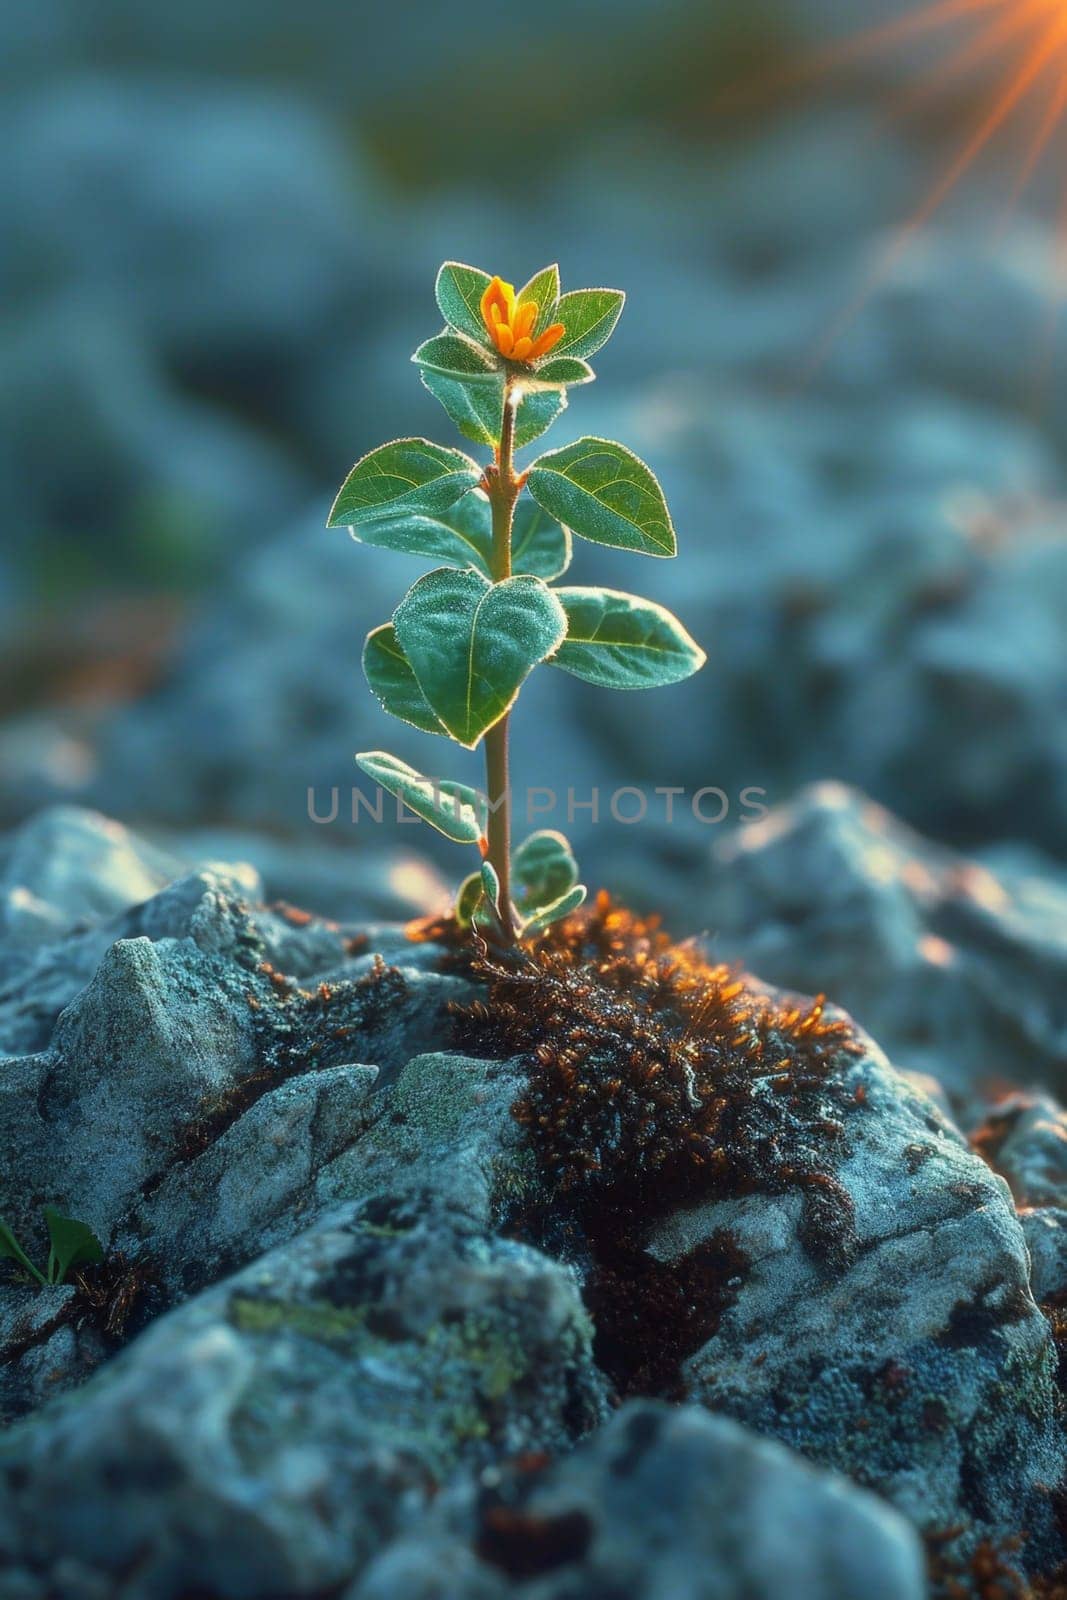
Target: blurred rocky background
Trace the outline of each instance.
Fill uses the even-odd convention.
[[[592,389],[577,391],[553,438],[617,433],[661,472],[683,552],[670,565],[580,549],[573,572],[672,604],[710,655],[697,680],[652,696],[609,696],[553,672],[536,676],[516,716],[517,786],[551,785],[560,797],[550,823],[599,785],[602,817],[575,820],[588,876],[666,910],[680,933],[704,929],[723,904],[695,887],[714,877],[718,839],[747,816],[742,790],[776,807],[816,779],[849,783],[946,847],[1056,877],[1067,854],[1067,559],[1063,507],[1067,393],[1053,335],[1061,258],[1048,182],[1040,172],[1024,205],[1002,211],[1034,122],[1024,114],[828,343],[825,338],[984,109],[991,62],[949,75],[932,93],[923,40],[813,73],[805,65],[835,40],[905,7],[815,0],[544,2],[528,20],[481,0],[356,10],[332,0],[234,0],[227,6],[43,0],[1,14],[0,480],[6,530],[0,549],[0,818],[7,825],[56,800],[97,806],[166,844],[172,834],[252,860],[273,888],[340,915],[398,913],[443,892],[414,855],[435,850],[426,830],[350,825],[353,750],[377,745],[477,780],[480,765],[378,715],[361,679],[360,644],[420,569],[324,529],[330,495],[359,454],[398,433],[452,434],[406,356],[437,324],[432,279],[442,257],[468,259],[519,281],[555,257],[567,284],[617,283],[629,304]],[[612,821],[609,796],[618,784],[722,790],[722,824],[695,823],[683,799],[670,826],[658,799],[641,827]],[[309,820],[308,789],[326,814],[334,785],[341,793],[335,825]]]
[[[328,1595],[350,1600],[557,1600],[578,1594],[712,1600],[940,1600],[1064,1594],[1067,1355],[1067,385],[1056,324],[1065,273],[1054,145],[1020,203],[1008,204],[1050,101],[1029,96],[946,204],[899,249],[897,230],[962,150],[1026,45],[1011,0],[988,0],[1002,52],[966,17],[873,51],[839,42],[906,16],[912,0],[551,0],[523,13],[482,0],[372,8],[329,0],[35,0],[0,16],[0,1127],[2,1219],[43,1263],[42,1206],[60,1206],[98,1231],[106,1261],[41,1292],[8,1263],[0,1274],[0,1598],[22,1600]],[[630,298],[619,330],[553,436],[618,435],[660,472],[679,532],[675,563],[579,548],[573,576],[647,594],[674,607],[710,656],[696,680],[652,695],[610,696],[554,671],[535,674],[516,712],[517,789],[551,790],[587,877],[782,990],[828,995],[863,1027],[828,1078],[729,1029],[722,1102],[752,1084],[751,1113],[709,1155],[710,1192],[691,1205],[635,1176],[641,1223],[585,1234],[512,1111],[528,1066],[449,1052],[470,982],[392,924],[445,904],[463,857],[421,827],[350,821],[354,750],[377,746],[477,783],[480,762],[377,713],[359,668],[363,635],[388,615],[420,568],[324,527],[331,496],[357,456],[398,434],[452,435],[406,356],[438,324],[432,278],[448,256],[521,280],[558,258],[566,285],[617,284]],[[604,1137],[587,1051],[575,1141],[609,1163],[626,1129]],[[611,816],[620,787],[649,797],[640,826]],[[824,1026],[779,994],[780,1029]]]

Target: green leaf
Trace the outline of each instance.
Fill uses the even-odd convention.
[[[492,385],[501,383],[502,364],[481,345],[463,335],[453,332],[444,332],[423,342],[410,359],[424,371],[462,381],[468,385]]]
[[[554,264],[543,269],[532,277],[516,295],[516,304],[533,300],[538,307],[538,315],[532,328],[535,336],[556,319],[555,310],[560,294],[560,282],[558,266]]]
[[[492,518],[489,501],[480,493],[470,493],[439,518],[411,514],[388,521],[380,521],[352,530],[352,537],[359,543],[425,557],[456,568],[474,566],[488,578],[491,572]],[[570,564],[572,549],[570,534],[529,497],[521,498],[514,513],[512,539],[512,565],[515,575],[526,574],[550,580],[562,574]]]
[[[562,296],[557,305],[554,320],[562,322],[566,330],[553,353],[584,358],[592,355],[604,345],[610,337],[619,319],[625,300],[624,293],[611,289],[597,288],[573,291]]]
[[[475,912],[483,896],[483,886],[481,872],[474,872],[464,879],[457,894],[454,907],[454,915],[462,927],[469,927],[472,923]]]
[[[578,535],[597,543],[664,558],[676,555],[676,537],[662,491],[652,472],[639,458],[616,442],[585,436],[569,446],[539,457],[530,470],[527,484],[532,495],[543,508]]]
[[[495,868],[489,860],[484,860],[482,865],[480,874],[484,897],[494,912],[500,916],[500,895],[501,887],[499,877]]]
[[[47,1277],[50,1284],[62,1284],[72,1266],[100,1262],[104,1257],[103,1247],[91,1228],[79,1221],[64,1216],[52,1207],[45,1206],[43,1211],[51,1246],[48,1261]]]
[[[0,1259],[10,1259],[31,1275],[39,1284],[44,1285],[48,1280],[33,1264],[26,1255],[9,1225],[0,1218]]]
[[[483,343],[488,341],[488,333],[481,313],[480,302],[491,281],[491,276],[478,269],[455,262],[445,262],[439,270],[435,288],[437,303],[446,321],[460,332]]]
[[[394,626],[390,623],[378,627],[367,636],[363,652],[363,667],[369,686],[385,710],[393,716],[426,732],[442,735],[446,732],[425,699],[408,662],[396,639]]]
[[[474,793],[465,786],[431,779],[420,774],[402,761],[384,751],[358,753],[355,758],[360,768],[382,788],[398,797],[412,811],[454,842],[466,844],[477,844],[483,835],[475,807],[466,799]]]
[[[533,380],[536,384],[580,385],[594,380],[596,375],[592,368],[583,360],[568,355],[560,356],[551,353],[544,361],[538,364],[534,370],[535,376]]]
[[[462,452],[416,438],[393,441],[369,453],[356,464],[340,490],[328,518],[328,526],[357,525],[411,511],[434,514],[442,512],[480,481],[482,474],[477,464]]]
[[[458,379],[423,369],[421,376],[423,384],[439,401],[459,431],[473,443],[496,448],[500,441],[503,406],[503,381],[496,387],[480,383],[468,386]],[[516,413],[515,447],[520,449],[542,435],[567,406],[566,390],[546,386],[527,389]]]
[[[552,518],[531,498],[523,497],[516,506],[512,525],[512,566],[514,574],[527,574],[550,580],[559,576],[571,565],[572,543],[569,531]]]
[[[568,634],[550,663],[588,681],[609,688],[629,690],[655,687],[680,682],[698,671],[705,663],[706,655],[671,612],[653,602],[611,589],[575,587],[555,590],[568,616]]]
[[[522,574],[493,585],[474,570],[454,571],[439,569],[418,580],[393,614],[397,636],[428,702],[454,739],[470,749],[508,711],[529,671],[561,644],[567,623],[561,606],[540,578]]]
[[[519,909],[533,912],[556,902],[577,884],[578,867],[565,836],[554,830],[541,830],[529,836],[514,853],[512,861],[512,875]]]
[[[521,937],[530,938],[544,931],[551,925],[579,908],[585,901],[587,894],[586,886],[580,884],[575,886],[553,903],[541,909],[524,924],[521,930]]]
[[[352,531],[352,537],[359,543],[425,557],[456,567],[476,566],[488,576],[491,541],[491,512],[488,500],[480,493],[470,493],[448,510],[435,517],[411,513],[389,520],[377,521]]]

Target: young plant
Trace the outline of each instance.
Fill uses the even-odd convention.
[[[93,1232],[86,1224],[64,1216],[52,1207],[46,1206],[42,1209],[50,1241],[49,1255],[43,1270],[34,1265],[20,1245],[12,1229],[0,1217],[0,1260],[8,1259],[13,1261],[42,1287],[60,1285],[65,1282],[67,1274],[73,1266],[101,1262],[104,1257],[103,1247]]]
[[[463,451],[416,438],[393,441],[364,456],[349,473],[331,510],[328,526],[347,526],[358,543],[408,552],[444,563],[414,583],[391,617],[367,637],[362,662],[371,689],[388,713],[472,750],[485,742],[486,793],[453,781],[430,779],[384,751],[362,752],[355,759],[371,778],[453,841],[478,847],[484,860],[458,891],[456,915],[505,947],[537,933],[578,907],[586,896],[568,842],[557,832],[541,829],[511,853],[508,718],[525,678],[542,661],[600,686],[633,691],[682,681],[703,666],[705,655],[674,616],[654,602],[602,587],[549,587],[570,566],[572,533],[593,542],[662,558],[676,555],[676,536],[660,485],[649,468],[621,444],[587,436],[517,469],[514,453],[542,435],[566,407],[568,388],[594,380],[588,359],[604,345],[618,321],[625,295],[609,288],[561,292],[557,266],[543,268],[520,290],[473,267],[448,261],[437,274],[436,297],[446,328],[422,344],[412,357],[424,382],[466,439],[493,451],[484,469]]]

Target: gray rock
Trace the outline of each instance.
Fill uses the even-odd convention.
[[[844,1264],[829,1265],[820,1245],[813,1248],[801,1196],[754,1196],[723,1200],[678,1213],[653,1229],[647,1248],[659,1259],[683,1261],[697,1245],[725,1232],[747,1267],[712,1336],[683,1362],[684,1392],[878,1491],[920,1526],[932,1530],[975,1519],[1004,1533],[1025,1524],[1037,1542],[1050,1532],[1046,1486],[1057,1481],[1065,1465],[1054,1384],[1055,1356],[1049,1329],[1028,1291],[1029,1258],[1007,1187],[968,1147],[962,1135],[892,1071],[877,1047],[868,1042],[841,1085],[842,1156],[831,1172],[840,1188],[830,1206],[848,1206],[856,1234]]]
[[[1062,998],[1067,965],[1067,896],[1052,878],[1004,877],[919,837],[865,797],[836,784],[821,784],[761,820],[736,829],[712,845],[699,895],[702,922],[720,955],[739,960],[770,982],[807,993],[829,993],[880,1041],[896,1064],[933,1076],[953,1095],[969,1096],[987,1080],[1060,1085],[1067,1036]]]
[[[1035,1209],[1023,1209],[1020,1213],[1020,1222],[1030,1255],[1031,1267],[1031,1290],[1036,1300],[1043,1305],[1050,1303],[1062,1306],[1067,1298],[1067,1211],[1056,1207],[1043,1207]]]
[[[643,1402],[627,1404],[596,1436],[553,1467],[483,1472],[480,1491],[446,1503],[426,1519],[426,1526],[380,1555],[345,1600],[499,1600],[518,1593],[532,1600],[567,1600],[573,1596],[624,1595],[633,1600],[776,1600],[783,1592],[829,1600],[852,1600],[861,1593],[875,1600],[919,1600],[927,1593],[922,1552],[913,1529],[881,1501],[722,1418],[689,1406],[678,1409]]]
[[[463,1208],[486,1228],[497,1227],[522,1199],[538,1192],[537,1174],[529,1146],[510,1111],[524,1083],[521,1063],[486,1062],[449,1052],[414,1056],[399,1073],[387,1098],[379,1105],[370,1133],[329,1165],[318,1182],[320,1200],[373,1194],[378,1187],[398,1185],[436,1195]]]
[[[66,1600],[91,1600],[122,1585],[130,1600],[167,1600],[198,1586],[229,1597],[306,1595],[350,1579],[391,1534],[419,1515],[434,1487],[455,1470],[526,1450],[562,1448],[603,1415],[603,1397],[588,1355],[591,1333],[574,1280],[565,1270],[521,1245],[487,1237],[461,1213],[381,1197],[338,1214],[161,1320],[73,1400],[63,1401],[0,1441],[0,1549],[6,1566],[32,1574],[35,1597],[51,1592],[62,1569]]]
[[[4,1423],[39,1406],[69,1384],[78,1367],[78,1343],[72,1323],[76,1291],[71,1284],[26,1292],[23,1288],[0,1287],[0,1422]]]
[[[85,988],[110,948],[119,940],[146,936],[152,940],[189,938],[208,954],[254,952],[294,977],[317,980],[349,963],[352,940],[366,943],[368,919],[444,909],[450,896],[431,868],[408,853],[344,854],[332,846],[310,844],[288,861],[276,843],[246,833],[167,841],[163,849],[107,818],[68,806],[42,811],[0,847],[0,936],[6,947],[5,973],[0,980],[0,1049],[22,1054],[45,1048],[60,1013]],[[316,905],[316,891],[329,885],[335,907],[360,925],[346,927],[288,903],[283,891],[299,892],[302,903]],[[407,964],[418,965],[419,953],[396,928],[380,927],[374,933],[380,944]],[[262,861],[269,875],[269,889],[248,857]],[[216,862],[184,872],[197,859]],[[221,864],[224,846],[235,849]]]
[[[178,859],[156,849],[119,823],[100,814],[71,807],[58,806],[41,811],[0,845],[0,935],[6,944],[52,941],[82,922],[95,922],[114,916],[160,892],[180,874]]]
[[[315,1220],[329,1203],[367,1189],[359,1178],[375,1163],[355,1156],[344,1162],[372,1121],[371,1092],[418,1052],[438,1042],[445,1003],[466,991],[463,982],[435,974],[424,950],[388,927],[374,939],[288,907],[264,908],[258,876],[249,866],[207,867],[180,876],[176,860],[105,817],[61,807],[33,820],[0,846],[5,915],[0,931],[4,970],[0,997],[0,1087],[0,1122],[6,1157],[0,1210],[34,1255],[46,1252],[40,1207],[51,1204],[93,1227],[107,1249],[116,1280],[97,1308],[82,1293],[54,1316],[29,1314],[34,1292],[16,1284],[0,1286],[0,1333],[9,1347],[0,1410],[8,1418],[81,1381],[114,1350],[128,1319],[110,1310],[129,1270],[134,1319],[185,1296]],[[405,963],[406,976],[382,963],[374,947]]]
[[[609,1378],[631,1393],[668,1392],[647,1361],[619,1362],[613,1341],[654,1337],[676,1364],[678,1391],[876,1489],[924,1529],[966,1523],[970,1540],[1027,1530],[1034,1564],[1056,1547],[1047,1493],[1064,1468],[1052,1333],[1027,1288],[1032,1263],[1007,1189],[920,1088],[895,1074],[869,1040],[836,1067],[817,1128],[787,1120],[770,1170],[687,1210],[651,1205],[627,1263],[630,1326],[604,1306],[599,1236],[544,1179],[534,1139],[512,1113],[528,1079],[522,1060],[485,1060],[453,1052],[447,1002],[472,996],[470,981],[435,970],[441,952],[390,927],[357,929],[264,903],[253,869],[206,865],[165,882],[171,858],[101,818],[60,810],[0,846],[5,884],[23,887],[39,914],[0,925],[5,974],[0,1024],[27,1047],[0,1062],[0,1136],[7,1156],[0,1210],[40,1253],[40,1206],[53,1203],[97,1229],[113,1266],[151,1271],[154,1298],[140,1305],[127,1350],[94,1308],[91,1280],[44,1299],[12,1280],[0,1288],[0,1336],[8,1355],[0,1396],[4,1420],[26,1416],[0,1447],[11,1493],[0,1497],[0,1556],[40,1600],[51,1585],[79,1600],[113,1591],[134,1540],[146,1554],[129,1598],[182,1593],[197,1562],[220,1596],[292,1595],[352,1582],[371,1558],[422,1583],[430,1561],[425,1508],[431,1485],[463,1498],[465,1478],[523,1450],[561,1450],[603,1419]],[[895,959],[898,923],[971,891],[948,857],[908,872],[914,846],[875,853],[858,806],[837,807],[850,826],[825,830],[817,803],[804,849],[765,875],[795,896],[832,882],[827,925],[842,927],[841,952],[869,926]],[[655,1519],[612,1499],[582,1574],[607,1582],[615,1549],[640,1594],[668,1580]],[[501,1577],[469,1534],[439,1526],[440,1573],[489,1596]],[[601,1504],[596,1455],[556,1469],[567,1496]],[[836,1570],[838,1536],[812,1512],[811,1571]],[[777,817],[742,858],[758,883],[761,852],[791,832]],[[753,1552],[752,1584],[769,1584],[780,1554],[773,1540]],[[739,878],[736,921],[755,935],[776,923],[745,914],[751,884]],[[57,1532],[52,1499],[62,1478],[79,1513]],[[128,1529],[113,1543],[92,1531],[121,1515]],[[700,1272],[705,1241],[717,1241],[721,1270]],[[677,1286],[697,1332],[678,1335]],[[813,1184],[781,1178],[791,1164]],[[729,1518],[706,1535],[728,1538]]]
[[[226,1267],[288,1236],[319,1212],[317,1184],[321,1171],[344,1151],[358,1144],[371,1118],[369,1101],[380,1070],[375,1066],[343,1065],[306,1073],[261,1096],[198,1155],[170,1167],[146,1199],[137,1202],[122,1226],[125,1234],[149,1239],[171,1293],[186,1293],[221,1276]]]
[[[980,1127],[971,1135],[984,1156],[1007,1182],[1020,1208],[1067,1206],[1067,1115],[1059,1104],[1047,1094],[1013,1094],[1001,1100],[989,1109]]]

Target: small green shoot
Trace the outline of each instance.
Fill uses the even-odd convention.
[[[608,340],[622,311],[624,294],[607,288],[561,292],[558,267],[545,267],[520,290],[478,269],[449,261],[439,271],[435,296],[446,327],[414,352],[423,381],[467,441],[493,450],[484,468],[464,452],[419,439],[400,439],[370,452],[351,469],[330,513],[329,526],[347,526],[357,542],[442,562],[413,585],[390,619],[367,637],[362,664],[371,689],[387,712],[422,731],[448,738],[468,749],[485,746],[486,792],[424,776],[386,752],[362,752],[355,758],[364,772],[450,839],[480,848],[483,866],[463,880],[454,909],[460,922],[504,949],[541,932],[582,905],[586,892],[568,843],[558,832],[538,831],[511,853],[508,717],[524,681],[543,662],[603,687],[634,690],[678,683],[700,669],[706,657],[678,620],[656,602],[598,587],[549,587],[571,564],[572,537],[655,557],[675,556],[676,536],[660,485],[649,467],[621,444],[589,436],[540,456],[519,472],[514,453],[542,435],[568,405],[568,389],[595,379],[588,361]]]
[[[101,1262],[105,1251],[96,1236],[86,1224],[64,1216],[53,1207],[47,1206],[42,1209],[51,1246],[44,1269],[36,1267],[22,1248],[10,1226],[0,1218],[0,1260],[8,1259],[13,1261],[42,1287],[62,1285],[73,1267]]]

